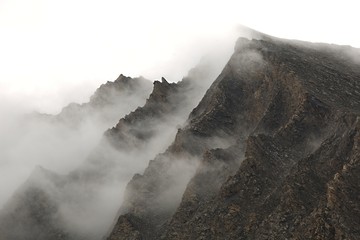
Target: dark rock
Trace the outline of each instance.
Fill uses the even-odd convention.
[[[357,172],[358,146],[358,116],[360,108],[360,68],[355,62],[346,58],[342,47],[277,39],[268,36],[258,40],[239,39],[234,54],[223,71],[191,114],[187,125],[179,130],[174,142],[165,154],[158,157],[151,163],[142,176],[138,176],[129,183],[127,197],[122,210],[126,217],[139,217],[145,226],[152,226],[152,236],[142,231],[142,224],[134,229],[144,234],[142,239],[353,239],[359,239],[359,181]],[[165,196],[163,183],[167,182],[168,166],[172,158],[187,155],[202,159],[194,175],[188,182],[181,201],[170,209],[162,208],[160,203]],[[111,239],[121,239],[122,233],[116,225],[117,232],[110,234]],[[219,146],[215,138],[221,139],[226,146]],[[176,187],[170,183],[166,188]]]

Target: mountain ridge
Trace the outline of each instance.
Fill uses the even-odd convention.
[[[45,218],[50,219],[55,218],[55,227],[60,228],[59,239],[99,239],[105,228],[89,235],[86,231],[82,233],[77,232],[66,222],[73,219],[67,219],[68,211],[78,212],[79,215],[96,214],[96,209],[92,209],[92,201],[96,202],[103,191],[107,191],[107,185],[114,186],[110,188],[111,192],[121,191],[123,181],[128,181],[131,175],[141,169],[142,164],[147,163],[148,157],[161,151],[167,144],[167,139],[176,133],[176,128],[187,118],[186,113],[193,108],[192,103],[189,99],[200,98],[204,83],[199,84],[198,79],[206,80],[210,72],[203,70],[208,68],[206,63],[191,71],[187,77],[177,83],[169,83],[163,78],[161,82],[157,81],[153,83],[153,91],[143,105],[122,118],[114,127],[105,132],[102,139],[98,145],[81,165],[67,175],[59,176],[55,173],[42,174],[49,171],[37,168],[25,184],[25,187],[19,190],[21,197],[17,194],[9,200],[9,204],[14,206],[10,209],[19,208],[19,205],[26,207],[39,209],[41,204],[57,206],[53,211],[40,211],[39,215],[43,214]],[[44,228],[44,222],[33,223],[33,214],[22,216],[24,223],[19,219],[17,213],[8,211],[1,215],[0,225],[20,223],[16,228],[3,228],[0,232],[4,238],[23,239],[25,235],[27,239],[56,239],[52,233],[59,231],[47,226],[50,230],[39,235],[36,231],[32,236],[31,227],[27,229],[26,225],[34,225],[33,228]],[[37,175],[45,176],[44,182],[48,182],[52,186],[54,178],[61,178],[61,184],[54,186],[54,191],[33,180],[39,178]],[[43,192],[46,197],[42,198],[43,203],[36,203],[36,196],[32,192]],[[122,200],[115,194],[109,208],[117,206]],[[143,130],[147,129],[149,133],[145,139],[145,135],[139,136],[140,126]],[[26,232],[20,238],[12,232]],[[104,216],[104,221],[113,221],[112,217]],[[117,209],[112,209],[111,214],[116,216]],[[28,199],[27,201],[16,201],[17,198]],[[121,139],[124,144],[120,144],[116,139]],[[137,161],[128,160],[134,156]],[[72,225],[81,224],[80,220]],[[101,88],[109,86],[109,82]],[[120,77],[130,81],[127,77]],[[35,203],[28,205],[28,201]],[[142,151],[142,156],[137,152]],[[85,212],[80,211],[85,207]],[[97,231],[95,226],[93,231]]]
[[[131,208],[120,217],[114,230],[108,239],[215,239],[226,236],[227,239],[282,239],[294,237],[301,240],[301,235],[293,232],[299,221],[289,229],[289,225],[295,224],[290,220],[278,224],[286,229],[274,225],[268,225],[266,229],[256,228],[262,205],[251,204],[255,200],[272,193],[271,189],[281,185],[284,179],[289,177],[292,168],[296,167],[301,158],[322,147],[321,143],[329,137],[331,130],[345,134],[354,118],[351,114],[358,114],[360,98],[358,94],[359,72],[354,63],[348,66],[331,54],[331,47],[327,51],[317,50],[316,46],[300,47],[297,41],[293,46],[287,41],[274,40],[267,38],[267,40],[252,40],[240,39],[234,55],[218,78],[213,84],[197,107],[192,111],[188,125],[178,133],[173,150],[177,155],[180,149],[201,155],[204,150],[193,150],[193,137],[187,137],[185,132],[202,137],[202,143],[206,142],[206,138],[214,134],[223,136],[236,134],[236,143],[229,148],[220,149],[215,147],[204,155],[199,168],[188,184],[179,207],[172,209],[167,217],[157,220],[158,216],[150,208],[155,208],[153,201],[161,198],[161,191],[151,189],[161,183],[153,184],[149,187],[150,194],[142,195],[136,193],[134,199],[127,200],[143,209]],[[142,185],[146,187],[153,178],[166,178],[166,168],[161,167],[162,160],[154,159],[159,163],[151,172],[156,175],[150,177],[147,173],[154,164],[150,164],[143,176],[137,176],[128,186],[130,196],[132,191],[143,192]],[[337,240],[340,236],[320,229],[305,236],[309,237],[320,237],[331,236]],[[336,126],[344,117],[349,119],[349,125],[340,127]],[[277,217],[268,216],[269,221],[286,216],[286,212],[279,212]],[[249,213],[239,210],[250,204]],[[228,203],[229,199],[239,199],[240,203]],[[209,183],[218,182],[213,186],[204,186],[205,182]],[[354,240],[356,235],[349,233],[347,237]],[[267,182],[272,182],[272,187],[263,185]],[[241,167],[236,172],[230,170],[235,167]],[[269,164],[263,160],[267,158],[272,159]],[[244,159],[240,152],[245,149]],[[150,206],[145,204],[141,201],[150,202]],[[348,74],[340,75],[343,70]],[[300,184],[295,186],[306,187]],[[340,91],[335,94],[334,90]],[[249,66],[253,60],[254,64]]]
[[[65,191],[55,187],[61,196],[92,196],[92,192],[116,179],[122,178],[130,180],[125,189],[124,200],[117,200],[119,204],[113,225],[107,221],[109,231],[100,235],[75,234],[62,226],[60,220],[50,227],[42,220],[38,226],[40,233],[36,233],[28,239],[98,239],[102,237],[110,240],[127,239],[350,239],[360,239],[360,188],[360,151],[360,114],[360,69],[348,47],[281,39],[249,30],[247,34],[254,35],[252,39],[239,38],[230,59],[220,74],[210,86],[200,82],[207,77],[207,67],[176,83],[170,83],[165,79],[155,81],[153,90],[145,104],[122,118],[104,134],[104,139],[84,163],[66,177]],[[38,205],[24,201],[17,205],[35,209],[35,216],[39,214],[46,219],[57,216],[57,201],[52,201],[48,190],[38,194],[46,205],[42,213]],[[134,167],[133,176],[117,170],[118,160],[128,159],[119,169],[132,167],[134,161],[143,160],[141,167]],[[36,199],[37,191],[29,189],[30,199]],[[20,221],[15,213],[10,213],[13,223]],[[71,207],[88,204],[84,198]],[[128,153],[120,157],[112,152]],[[46,171],[39,169],[40,174],[47,175]]]

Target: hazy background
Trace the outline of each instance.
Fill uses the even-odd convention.
[[[231,49],[237,36],[236,30],[239,23],[279,37],[344,44],[360,47],[360,33],[357,25],[360,21],[357,1],[279,1],[241,1],[237,0],[207,1],[184,0],[180,1],[101,0],[0,0],[0,97],[1,105],[15,104],[27,108],[53,113],[59,112],[62,106],[71,101],[84,102],[97,86],[108,80],[113,80],[121,73],[133,76],[143,75],[148,78],[152,79],[164,76],[170,81],[176,81],[198,62],[201,56],[210,48],[228,45]]]

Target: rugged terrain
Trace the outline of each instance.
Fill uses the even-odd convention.
[[[221,73],[210,86],[202,82],[209,77],[204,68],[195,68],[188,77],[177,83],[155,81],[153,90],[144,106],[121,118],[115,126],[106,131],[103,140],[83,164],[66,176],[60,176],[39,167],[9,202],[0,215],[0,238],[13,239],[140,239],[360,239],[360,57],[359,50],[346,46],[302,42],[280,39],[254,32],[253,39],[238,38],[234,53]],[[100,229],[76,231],[76,225],[68,226],[72,221],[63,209],[79,213],[78,224],[90,217],[96,226],[98,214],[104,211],[112,211]],[[93,209],[92,201],[106,201],[101,190],[110,185],[125,192],[124,200],[114,199],[113,207],[108,209]],[[79,206],[84,207],[84,211],[76,212]],[[133,174],[131,181],[124,187]]]
[[[264,35],[260,40],[239,39],[233,55],[222,72],[190,115],[187,125],[179,131],[173,143],[166,152],[153,160],[143,174],[134,176],[127,188],[127,198],[121,209],[121,215],[108,239],[360,239],[359,143],[360,79],[360,67],[349,54],[349,48],[322,44],[315,44],[277,39]],[[175,181],[184,175],[183,171],[174,173],[171,166],[175,159],[185,157],[189,159],[200,159],[196,171],[188,182]],[[171,198],[173,204],[168,204],[168,189],[180,188],[185,190]]]

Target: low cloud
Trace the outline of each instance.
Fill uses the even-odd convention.
[[[155,159],[158,154],[164,152],[174,140],[179,128],[184,126],[191,111],[199,102],[212,82],[223,68],[233,49],[233,45],[227,43],[221,48],[211,51],[198,62],[198,66],[190,71],[184,80],[192,82],[189,86],[170,96],[169,100],[178,106],[176,110],[159,118],[151,119],[145,124],[140,124],[136,126],[138,132],[150,132],[152,136],[141,145],[127,149],[116,149],[102,136],[105,130],[114,126],[121,118],[143,105],[148,97],[152,87],[124,93],[120,96],[109,93],[105,96],[115,103],[108,106],[93,107],[83,112],[84,105],[72,104],[55,117],[51,115],[35,113],[23,114],[32,109],[25,105],[6,103],[1,111],[6,117],[2,118],[0,124],[0,133],[4,136],[0,140],[0,181],[1,187],[0,208],[7,202],[19,186],[24,183],[29,176],[38,165],[55,173],[61,184],[54,186],[50,179],[49,184],[40,184],[47,191],[58,208],[58,215],[64,228],[75,236],[80,236],[89,239],[98,239],[108,231],[116,216],[123,199],[126,186],[135,173],[142,173],[151,159]],[[164,196],[164,204],[173,206],[179,202],[186,185],[196,170],[198,160],[175,159],[170,168],[169,173],[176,188],[165,189]],[[212,139],[217,146],[223,146],[225,142],[220,139]],[[171,82],[175,82],[181,79],[167,79]]]

